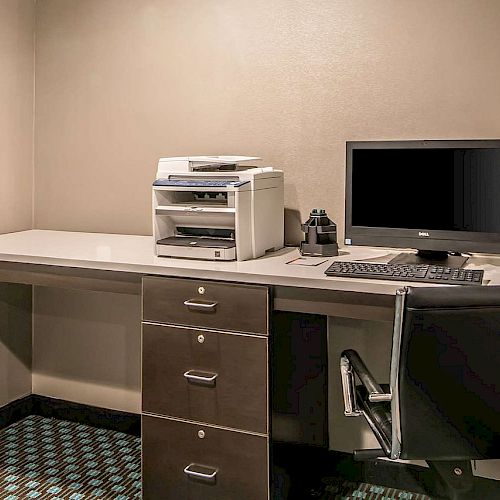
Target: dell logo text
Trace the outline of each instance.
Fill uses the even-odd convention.
[[[428,237],[430,236],[428,232],[419,232],[418,234],[419,236]]]

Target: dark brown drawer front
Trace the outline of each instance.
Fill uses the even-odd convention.
[[[248,285],[236,285],[225,283],[197,280],[151,277],[144,277],[143,282],[143,320],[163,323],[260,334],[268,334],[268,287]]]
[[[142,385],[143,411],[262,433],[267,433],[267,415],[268,411],[267,392],[267,338],[216,332],[195,329],[143,324],[143,381]]]
[[[232,500],[240,499],[266,500],[268,496],[268,449],[267,438],[155,417],[142,416],[143,480],[143,499],[148,500]],[[183,471],[186,467],[195,474],[189,475]],[[196,477],[195,473],[201,473],[204,477]]]

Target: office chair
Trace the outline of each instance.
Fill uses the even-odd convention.
[[[479,491],[472,472],[471,460],[500,458],[500,287],[462,287],[405,288],[397,291],[389,385],[379,385],[355,350],[347,350],[342,353],[340,363],[345,411],[346,416],[364,416],[382,449],[354,451],[355,459],[386,457],[393,459],[425,460],[438,479],[445,496],[454,500],[486,498]],[[355,378],[359,379],[360,385],[355,386]]]

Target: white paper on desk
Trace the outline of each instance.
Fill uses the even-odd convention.
[[[297,258],[292,260],[286,263],[286,264],[295,265],[312,266],[316,266],[321,264],[327,261],[329,259],[318,257],[299,257]]]
[[[471,264],[467,263],[465,269],[471,269],[469,270],[480,269],[484,271],[482,283],[484,285],[500,285],[500,277],[498,273],[499,267],[491,264],[478,262],[479,263],[473,263]]]

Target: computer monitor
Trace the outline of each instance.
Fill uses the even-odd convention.
[[[500,253],[500,140],[427,140],[423,141],[367,141],[346,143],[346,215],[345,244],[417,249],[417,254],[401,254],[392,262],[438,262],[453,267],[461,267],[468,257],[460,257],[462,252]]]

